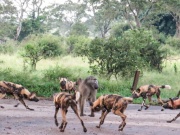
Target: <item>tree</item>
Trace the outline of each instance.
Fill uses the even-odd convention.
[[[154,6],[155,7],[158,0],[124,0],[120,1],[120,4],[122,9],[121,11],[124,17],[128,22],[132,29],[134,28],[133,21],[135,22],[136,26],[136,28],[141,28],[143,23],[147,21],[146,20],[151,12],[154,10]]]
[[[122,36],[117,38],[111,37],[108,39],[96,38],[89,44],[87,44],[84,52],[82,52],[84,56],[88,57],[89,62],[91,66],[90,67],[93,73],[104,75],[108,78],[109,78],[113,75],[117,77],[119,75],[125,77],[133,76],[134,75],[134,71],[138,69],[141,70],[145,68],[149,68],[154,69],[160,71],[162,70],[162,61],[164,57],[165,59],[165,52],[160,49],[160,44],[153,36],[152,32],[142,29],[138,30],[129,30],[123,33]]]
[[[21,31],[22,27],[22,22],[24,18],[24,13],[26,10],[28,6],[30,0],[21,0],[23,1],[19,0],[16,0],[17,3],[19,8],[17,13],[18,23],[15,36],[14,39],[17,40]]]
[[[175,36],[179,38],[180,38],[180,1],[178,0],[165,0],[167,1],[163,1],[163,6],[164,6],[166,11],[170,11],[169,12],[173,17],[174,21],[175,19],[176,25],[176,32]]]
[[[16,20],[16,14],[17,10],[16,8],[10,0],[2,0],[0,3],[0,28],[1,26],[0,33],[0,38],[5,39],[3,38],[9,37],[13,37],[13,29],[15,28]]]
[[[72,28],[69,34],[70,35],[83,36],[88,36],[89,34],[87,30],[89,29],[83,24],[84,23],[79,22],[75,23],[72,27]]]
[[[107,34],[111,28],[112,23],[118,18],[119,14],[119,9],[118,4],[117,2],[113,0],[114,1],[104,0],[105,1],[97,0],[90,0],[89,2],[91,10],[93,14],[92,17],[91,17],[95,26],[96,31],[99,32],[100,32],[101,37],[105,38]]]
[[[60,46],[59,45],[59,39],[57,37],[49,36],[43,35],[45,36],[33,36],[31,37],[29,42],[26,43],[21,54],[21,55],[24,59],[24,61],[29,63],[31,67],[32,70],[36,70],[36,66],[38,61],[40,61],[42,59],[50,57],[54,57],[60,55],[62,52],[62,50]]]

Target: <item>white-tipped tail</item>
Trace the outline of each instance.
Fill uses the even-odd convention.
[[[133,102],[133,98],[129,97],[124,97],[122,98],[129,102]]]
[[[76,101],[77,103],[80,97],[80,92],[78,90],[76,93]]]
[[[171,86],[169,85],[165,85],[166,90],[167,89],[171,89]]]

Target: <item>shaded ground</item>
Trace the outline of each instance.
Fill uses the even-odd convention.
[[[25,101],[29,107],[35,109],[35,111],[31,111],[27,110],[20,104],[18,108],[13,107],[14,104],[16,104],[16,101],[12,99],[0,99],[0,105],[2,105],[6,108],[2,109],[0,107],[0,135],[8,135],[6,134],[15,135],[57,135],[61,134],[66,135],[122,135],[180,135],[180,118],[175,121],[176,122],[170,123],[166,123],[166,120],[169,120],[176,116],[179,112],[179,110],[170,110],[160,111],[162,107],[155,106],[151,106],[148,110],[139,112],[136,110],[141,106],[139,105],[130,104],[125,112],[127,116],[127,124],[123,132],[118,132],[118,127],[121,121],[119,117],[111,113],[107,115],[105,122],[100,129],[96,128],[99,122],[100,112],[95,114],[97,115],[93,118],[86,116],[82,118],[88,131],[84,133],[79,121],[70,108],[68,112],[67,117],[68,123],[64,133],[59,132],[59,128],[55,126],[54,121],[54,107],[52,101],[45,100],[41,100],[37,103],[35,102]],[[89,107],[87,103],[85,110],[85,114],[89,114]],[[61,121],[61,115],[59,111],[58,118],[60,124]]]

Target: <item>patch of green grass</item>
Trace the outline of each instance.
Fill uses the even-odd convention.
[[[10,81],[21,84],[26,87],[32,91],[36,91],[39,96],[45,96],[47,97],[52,96],[53,93],[59,91],[59,82],[58,77],[66,77],[70,80],[76,81],[79,78],[85,79],[86,77],[90,75],[88,71],[89,71],[88,63],[86,59],[82,60],[82,57],[73,57],[71,56],[59,57],[52,59],[46,59],[42,60],[37,63],[37,70],[32,72],[23,70],[23,59],[17,54],[10,55],[4,54],[0,56],[0,80]],[[165,67],[161,73],[154,71],[143,71],[143,73],[140,73],[140,79],[139,77],[138,87],[142,85],[150,84],[161,85],[167,84],[171,86],[172,90],[164,89],[161,90],[161,96],[163,99],[167,99],[170,97],[174,97],[180,89],[179,85],[180,79],[179,77],[180,73],[180,60],[172,60],[170,61],[164,61],[164,65]],[[99,87],[97,97],[104,94],[119,94],[123,96],[131,96],[131,93],[130,89],[132,85],[133,78],[125,79],[123,78],[108,80],[95,75],[99,81]],[[136,104],[137,103],[141,103],[143,99],[139,98],[134,100]],[[174,64],[176,64],[177,71],[175,73]],[[155,95],[153,98],[156,99]]]

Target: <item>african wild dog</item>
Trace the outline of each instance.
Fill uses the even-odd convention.
[[[91,106],[92,111],[95,112],[102,110],[102,113],[100,118],[100,122],[98,126],[95,127],[99,128],[100,128],[100,127],[104,122],[105,118],[110,111],[112,110],[112,112],[116,115],[120,116],[123,121],[122,122],[119,126],[119,131],[122,131],[124,128],[126,124],[126,120],[125,122],[127,116],[123,114],[125,113],[124,112],[127,107],[128,103],[133,101],[133,98],[127,97],[123,97],[119,95],[115,94],[111,94],[113,95],[103,95],[99,97],[96,101],[90,104]]]
[[[67,124],[66,117],[66,115],[68,111],[68,107],[71,106],[72,109],[77,116],[81,122],[82,128],[83,126],[83,131],[86,132],[87,132],[87,130],[82,119],[80,117],[78,111],[77,103],[79,99],[80,95],[80,93],[76,91],[75,92],[73,95],[65,92],[62,92],[54,94],[53,99],[54,97],[55,111],[54,117],[56,126],[58,126],[57,115],[57,114],[59,110],[60,107],[61,109],[62,121],[60,127],[59,126],[60,132],[64,132],[65,129]]]
[[[71,93],[75,91],[76,87],[76,82],[66,80],[68,79],[66,78],[59,78],[60,87],[60,91],[63,92],[67,92]]]
[[[164,107],[162,108],[169,109],[180,109],[180,98],[176,98],[172,99],[170,97],[170,100],[162,106]],[[175,121],[179,116],[180,118],[180,113],[178,114],[177,115],[177,116],[171,120],[167,121],[168,123],[172,123],[170,122]]]
[[[8,94],[13,95],[15,99],[19,100],[26,108],[26,109],[33,110],[35,110],[30,108],[25,104],[25,103],[23,99],[24,98],[28,99],[28,100],[37,102],[40,100],[35,96],[37,95],[33,92],[29,92],[29,90],[28,90],[21,85],[10,82],[2,81],[0,81],[0,97],[1,99],[5,97],[7,93]],[[13,107],[18,107],[19,103],[18,103]],[[2,105],[1,108],[4,108]]]
[[[158,101],[162,106],[164,104],[162,100],[161,99],[160,95],[161,93],[160,88],[165,89],[163,88],[170,89],[171,89],[171,86],[169,85],[163,85],[159,86],[153,85],[142,85],[144,86],[140,86],[137,90],[133,90],[132,93],[133,98],[137,98],[142,97],[143,99],[143,101],[140,109],[137,110],[140,111],[141,111],[143,107],[144,106],[145,106],[145,110],[147,110],[149,107],[149,105],[147,105],[146,106],[145,101],[147,97],[149,101],[149,104],[151,104],[151,99],[154,94],[156,94]]]

